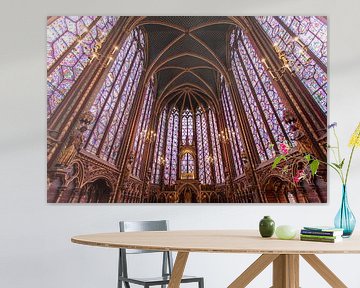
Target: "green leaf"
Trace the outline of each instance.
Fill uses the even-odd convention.
[[[339,169],[340,169],[340,165],[334,162],[331,163],[331,164],[338,168]]]
[[[312,155],[308,154],[304,156],[305,160],[307,160],[307,162],[310,162],[311,158],[311,156]]]
[[[277,166],[281,161],[281,160],[285,158],[285,156],[283,155],[279,155],[281,156],[276,157],[274,160],[272,167],[272,169],[276,168]]]
[[[344,158],[340,164],[334,162],[332,163],[330,163],[339,169],[341,170],[343,167],[345,159]]]
[[[320,163],[319,160],[316,159],[314,160],[310,163],[310,167],[312,175],[313,177],[316,174]]]
[[[345,161],[345,159],[343,159],[340,164],[339,167],[340,165],[340,169],[342,169]]]

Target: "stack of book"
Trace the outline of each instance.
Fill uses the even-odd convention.
[[[342,241],[343,229],[339,228],[329,227],[304,227],[301,231],[300,235],[300,239],[303,241],[309,241],[322,242],[335,243],[341,241]]]

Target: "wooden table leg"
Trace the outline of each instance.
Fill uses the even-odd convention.
[[[299,255],[287,254],[281,254],[278,258],[274,260],[273,265],[273,284],[272,288],[299,288]]]
[[[168,287],[169,288],[179,288],[186,264],[188,258],[189,252],[178,252],[176,258],[173,269]]]
[[[316,255],[312,254],[305,254],[301,255],[323,278],[331,287],[338,288],[347,288],[347,286],[329,269]]]
[[[271,263],[280,255],[274,254],[263,254],[242,273],[239,277],[228,286],[228,288],[244,288]]]

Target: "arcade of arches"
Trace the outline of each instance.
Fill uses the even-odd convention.
[[[272,164],[281,144],[287,143],[290,147],[287,163],[287,170],[299,171],[304,165],[303,154],[308,152],[318,159],[326,160],[327,96],[327,21],[325,17],[280,16],[274,17],[170,17],[56,16],[48,17],[47,38],[48,202],[56,203],[276,203],[327,202],[326,167],[320,167],[318,174],[309,181],[293,181],[293,173],[284,173],[284,163],[273,169]]]

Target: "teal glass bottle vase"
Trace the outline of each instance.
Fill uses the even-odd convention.
[[[356,224],[356,220],[354,215],[351,210],[348,203],[347,190],[347,189],[346,185],[343,185],[342,190],[342,199],[341,206],[335,218],[334,223],[335,227],[337,228],[341,228],[344,230],[343,233],[343,238],[347,238],[351,236],[354,230]]]

